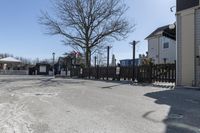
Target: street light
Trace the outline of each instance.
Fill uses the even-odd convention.
[[[172,9],[176,8],[176,6],[172,6],[171,8],[170,6],[170,11],[173,12],[175,11]]]
[[[174,23],[169,25],[169,29],[172,30],[176,28],[176,24]]]
[[[135,41],[134,39],[134,41],[130,43],[133,47],[133,56],[132,60],[133,64],[131,65],[133,65],[132,70],[132,80],[134,83],[135,77],[135,48],[136,44],[137,44],[141,41]]]
[[[172,30],[176,28],[176,23],[171,24],[169,25],[169,29]],[[172,6],[171,8],[170,6],[170,10],[172,13],[176,11],[175,8],[176,10],[176,6]]]
[[[52,53],[53,57],[53,77],[55,74],[55,67],[54,69],[55,61],[55,53],[54,52]]]

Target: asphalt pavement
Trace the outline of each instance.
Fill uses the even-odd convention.
[[[66,79],[36,76],[0,76],[0,133],[200,133],[200,91],[187,89],[175,89],[158,86],[142,85],[131,85],[126,82],[116,82],[96,81],[76,79]]]

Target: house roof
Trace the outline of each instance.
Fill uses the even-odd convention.
[[[21,63],[21,61],[16,59],[12,57],[8,57],[0,59],[0,62],[11,63]]]
[[[148,39],[156,36],[161,34],[163,36],[170,38],[174,40],[176,40],[176,28],[172,29],[169,28],[170,25],[165,25],[167,26],[160,27],[158,28],[154,31],[148,36],[144,39]]]
[[[194,7],[199,5],[199,0],[177,0],[177,9],[176,7],[177,11],[180,11]]]

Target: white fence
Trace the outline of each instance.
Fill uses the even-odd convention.
[[[28,75],[28,70],[0,70],[0,75]]]

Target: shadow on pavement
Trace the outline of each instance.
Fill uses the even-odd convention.
[[[17,90],[24,89],[32,87],[56,87],[63,86],[63,84],[84,84],[84,81],[74,80],[73,79],[71,80],[59,79],[47,76],[16,76],[14,77],[10,76],[6,76],[8,77],[1,78],[0,81],[0,86],[3,87],[8,84],[14,83],[15,84],[11,86],[13,87],[8,87],[10,92],[13,91]],[[25,84],[23,83],[28,82]]]
[[[115,87],[120,86],[120,84],[116,85],[112,85],[103,87],[100,88],[105,89],[113,89]]]
[[[43,76],[20,76],[22,75],[16,76],[17,75],[14,76],[10,75],[12,76],[7,76],[0,79],[0,84],[4,84],[9,83],[21,81],[32,81],[39,80],[49,78],[51,77]]]
[[[84,81],[70,80],[60,79],[50,78],[46,78],[48,79],[43,79],[41,80],[37,83],[36,84],[37,86],[42,87],[58,87],[63,85],[64,84],[69,84],[67,85],[76,84],[84,84]]]
[[[112,89],[112,87],[114,87],[122,85],[127,85],[128,84],[134,86],[141,86],[139,87],[149,86],[153,87],[162,88],[174,89],[175,86],[171,84],[161,84],[147,83],[137,83],[130,80],[119,80],[121,81],[113,80],[92,80],[95,81],[99,81],[107,83],[116,83],[120,85],[116,85],[104,87],[101,88],[106,89],[107,88],[108,89]]]
[[[156,99],[155,103],[158,104],[164,104],[170,106],[170,110],[168,116],[162,122],[166,124],[166,132],[164,133],[200,133],[200,91],[182,89],[178,89],[176,90],[167,90],[158,92],[154,92],[145,94],[145,96],[155,99]],[[150,111],[144,114],[143,117],[144,118],[151,121],[155,123],[157,123],[160,121],[153,120],[148,117],[150,114],[156,112],[156,110],[154,111]]]
[[[152,83],[134,83],[131,85],[143,87],[148,86],[159,88],[163,88],[174,89],[175,86],[170,84],[169,85],[165,85],[159,84],[161,85],[157,84],[159,85]]]

